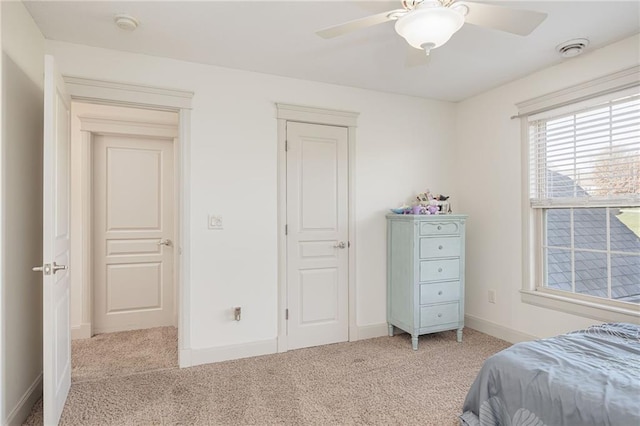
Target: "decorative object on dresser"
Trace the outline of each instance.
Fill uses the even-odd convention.
[[[447,200],[451,197],[440,194],[432,194],[428,188],[426,191],[418,194],[413,201],[412,207],[406,204],[402,204],[401,207],[389,209],[396,214],[422,214],[426,215],[439,214],[452,214],[451,203]]]
[[[394,326],[411,334],[413,350],[418,350],[418,335],[457,329],[457,340],[461,343],[464,320],[465,223],[467,216],[458,214],[442,215],[406,215],[387,214],[387,319],[389,330],[389,336],[393,336]]]

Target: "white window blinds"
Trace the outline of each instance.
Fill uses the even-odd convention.
[[[575,206],[640,205],[640,94],[635,87],[634,90],[609,94],[605,99],[601,98],[546,112],[542,115],[529,117],[530,177],[530,197],[532,207]]]

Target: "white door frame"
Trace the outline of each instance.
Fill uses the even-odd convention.
[[[287,241],[285,231],[287,204],[286,195],[287,183],[286,168],[287,164],[285,148],[286,140],[286,122],[297,122],[344,127],[348,130],[348,223],[349,252],[348,273],[348,293],[349,341],[357,341],[356,290],[356,238],[355,215],[355,150],[357,119],[360,113],[280,103],[276,103],[277,115],[278,153],[278,278],[278,332],[277,349],[279,353],[288,351],[286,310],[287,306]]]
[[[64,76],[68,91],[73,101],[164,110],[177,112],[179,117],[178,130],[178,143],[174,144],[175,180],[175,187],[177,191],[176,232],[175,268],[177,294],[179,367],[191,367],[190,350],[190,233],[190,144],[191,104],[193,92],[131,84]],[[83,292],[83,305],[82,322],[92,322],[91,311],[84,307],[92,305],[91,293]],[[88,200],[84,200],[82,219],[85,225],[90,220],[91,210],[86,208]],[[82,243],[83,251],[90,248],[90,241],[84,234]],[[90,181],[83,179],[82,193],[86,194]],[[87,269],[83,270],[84,282],[87,286],[90,276]],[[83,256],[84,267],[91,262],[91,256]],[[82,134],[90,135],[89,131]]]
[[[94,223],[95,217],[93,193],[93,161],[95,136],[105,135],[154,137],[171,140],[173,151],[173,164],[174,170],[179,170],[179,162],[180,142],[178,136],[178,124],[165,119],[161,122],[146,119],[114,118],[105,116],[101,112],[87,111],[77,115],[81,126],[75,130],[80,132],[80,139],[82,159],[81,175],[79,179],[80,189],[79,193],[82,194],[82,219],[81,223],[82,255],[82,311],[81,338],[88,338],[92,336],[94,331],[94,292],[95,288],[94,251]],[[180,187],[178,181],[174,178],[174,202],[172,207],[174,211],[173,234],[170,238],[174,241],[180,241],[180,214],[179,201]],[[172,309],[175,323],[177,323],[178,299],[179,267],[173,267],[173,279],[174,305]],[[180,256],[177,249],[173,249],[173,265],[179,265]]]

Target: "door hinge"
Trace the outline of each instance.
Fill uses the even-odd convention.
[[[285,320],[288,320],[289,318],[289,312],[288,308],[286,309],[285,310]]]
[[[288,142],[286,139],[285,144],[285,152],[288,151]]]
[[[349,240],[347,243],[347,247],[350,248],[351,244]]]
[[[288,235],[288,225],[285,225],[285,235]]]

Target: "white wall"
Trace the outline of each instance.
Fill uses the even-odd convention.
[[[518,113],[514,104],[636,65],[640,63],[640,36],[635,36],[543,70],[460,103],[457,108],[457,142],[456,147],[457,193],[461,210],[470,215],[468,223],[466,314],[483,323],[490,322],[531,336],[544,337],[587,326],[597,321],[521,303],[519,291],[522,287],[522,188],[520,120],[510,120],[511,116]],[[488,289],[496,289],[496,305],[487,303]]]
[[[21,424],[28,414],[35,399],[40,396],[42,361],[42,279],[40,275],[31,271],[31,267],[42,263],[42,146],[43,70],[44,38],[21,2],[2,2],[2,142],[2,293],[2,317],[3,329],[1,346],[2,368],[2,412],[0,418],[1,423]]]
[[[191,254],[191,347],[196,349],[272,340],[277,336],[277,175],[277,132],[274,101],[359,112],[356,155],[357,297],[357,322],[359,326],[379,326],[383,334],[386,319],[385,212],[427,188],[449,194],[452,188],[455,104],[293,79],[52,41],[47,41],[46,50],[54,55],[63,74],[194,91],[191,136]],[[207,217],[209,213],[223,216],[224,231],[207,231]],[[232,320],[232,306],[243,306],[243,320],[238,323]]]

